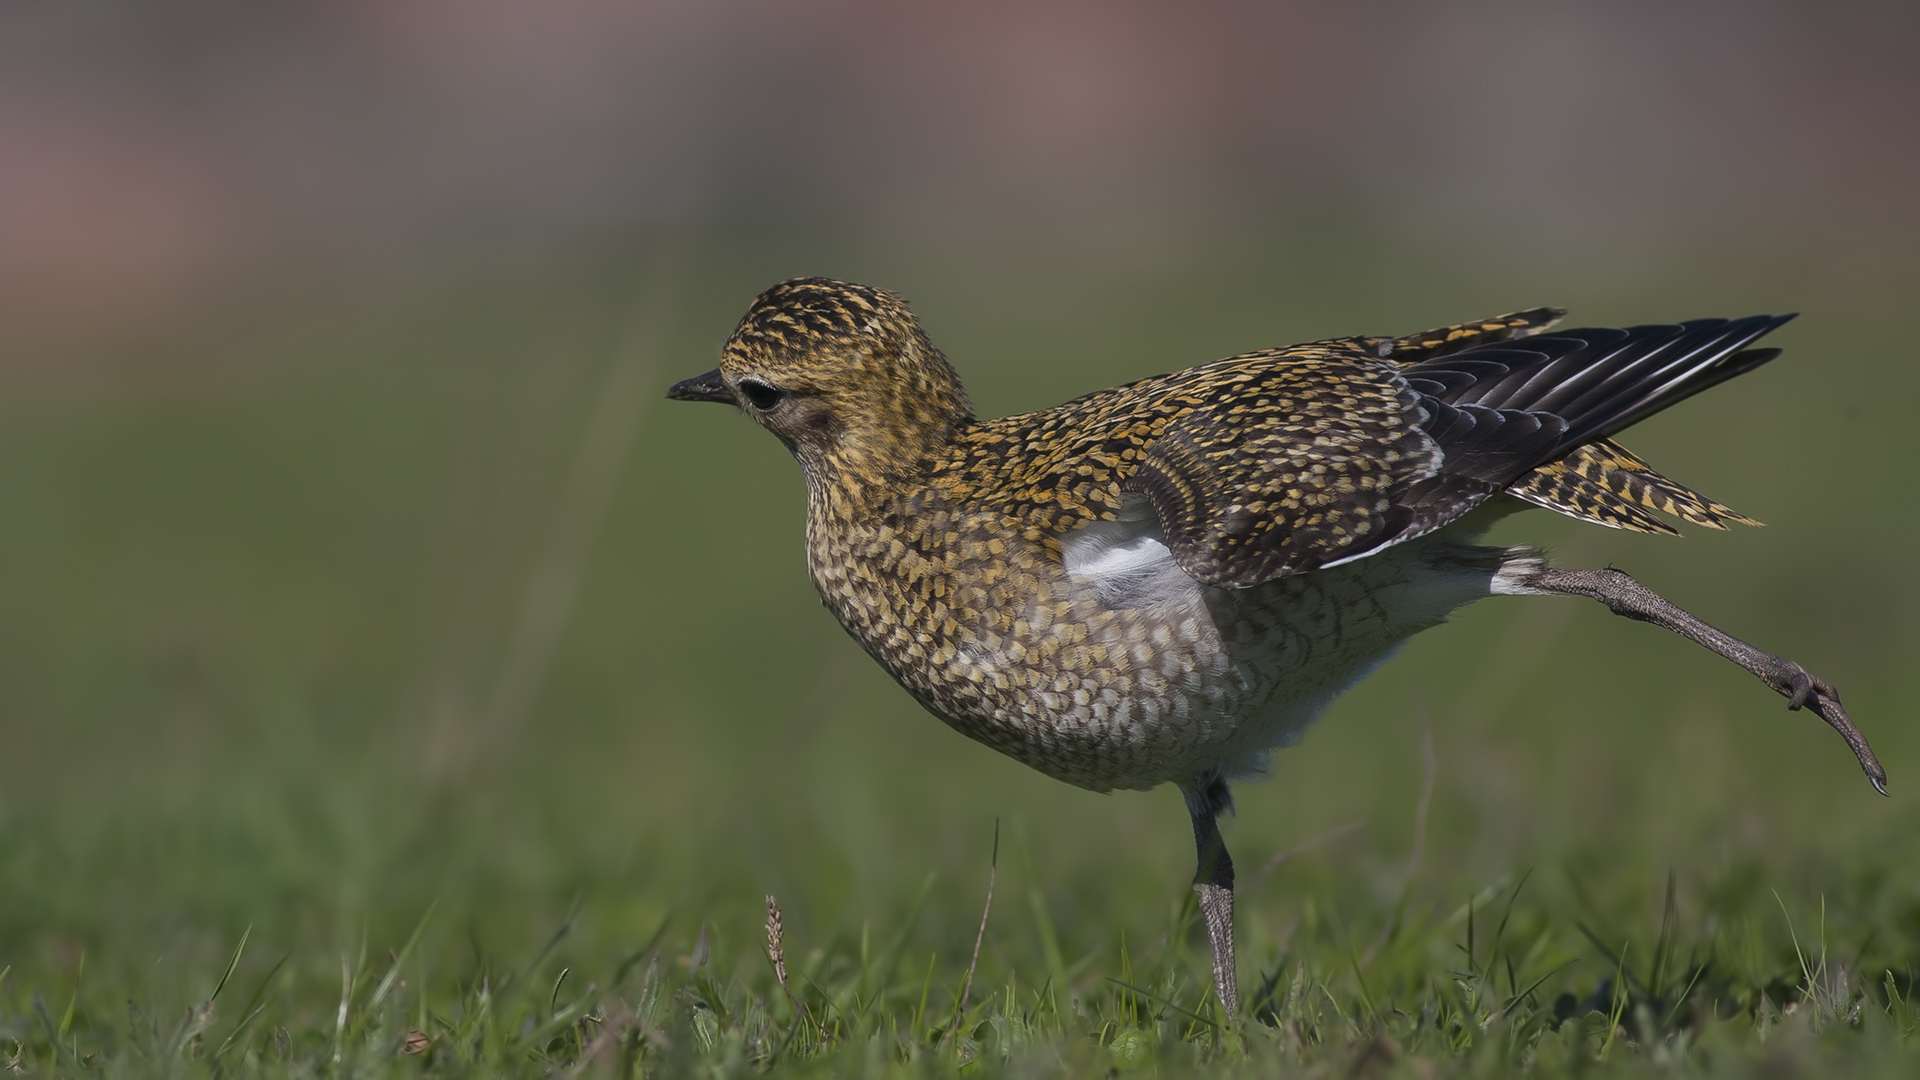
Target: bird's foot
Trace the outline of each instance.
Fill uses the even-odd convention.
[[[1813,675],[1798,663],[1767,653],[1765,661],[1749,669],[1785,698],[1790,710],[1810,709],[1837,732],[1846,741],[1873,786],[1883,795],[1887,794],[1885,772],[1864,736],[1860,733],[1841,704],[1839,692],[1829,683]]]

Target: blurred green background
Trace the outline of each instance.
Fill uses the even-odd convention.
[[[448,966],[474,941],[525,956],[577,906],[576,956],[607,967],[662,926],[683,951],[703,927],[750,955],[765,892],[783,898],[789,932],[814,942],[900,927],[923,878],[937,874],[913,947],[963,966],[999,821],[1003,897],[983,967],[1021,968],[1041,895],[1070,957],[1160,935],[1191,871],[1190,831],[1175,791],[1097,796],[1058,785],[953,734],[919,710],[834,627],[805,580],[800,476],[778,444],[735,415],[661,401],[669,382],[703,371],[751,297],[780,278],[825,273],[903,292],[991,416],[1250,348],[1352,333],[1395,334],[1544,303],[1604,325],[1796,309],[1781,361],[1640,425],[1622,440],[1667,473],[1769,523],[1764,529],[1647,539],[1527,513],[1501,528],[1575,566],[1619,565],[1708,620],[1831,679],[1890,771],[1892,799],[1875,797],[1835,735],[1701,649],[1576,601],[1487,601],[1413,643],[1236,797],[1246,967],[1269,964],[1294,923],[1344,910],[1363,943],[1402,887],[1431,729],[1437,786],[1413,903],[1450,910],[1495,879],[1534,868],[1543,906],[1655,920],[1670,869],[1684,900],[1724,889],[1877,930],[1889,956],[1920,942],[1920,748],[1906,686],[1920,638],[1911,457],[1920,92],[1911,5],[1159,5],[352,4],[290,9],[207,3],[12,3],[0,17],[0,966],[15,970],[0,998],[205,976],[245,928],[321,986],[339,949],[395,947],[431,903]],[[1261,876],[1271,856],[1356,820],[1360,827]]]

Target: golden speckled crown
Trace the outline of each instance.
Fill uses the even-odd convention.
[[[860,334],[879,336],[915,321],[905,302],[899,296],[876,288],[817,277],[797,278],[777,284],[757,297],[736,328],[732,339],[743,347],[779,352],[803,351],[817,347],[819,339],[826,337],[852,338]]]

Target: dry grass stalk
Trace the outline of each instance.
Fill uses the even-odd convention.
[[[1263,880],[1280,866],[1295,857],[1308,853],[1317,848],[1336,839],[1364,827],[1366,823],[1366,819],[1355,819],[1274,855],[1251,879],[1256,882]]]
[[[949,1037],[954,1036],[965,1013],[991,909],[997,873],[997,859],[999,839],[999,822],[996,818],[993,849],[990,861],[989,877],[985,902],[975,944],[957,1005],[953,1022],[948,1033]]]
[[[788,984],[788,977],[784,958],[782,912],[775,897],[770,894],[765,896],[767,911],[766,933],[767,937],[767,951],[777,979],[783,991],[791,1000],[792,994]]]

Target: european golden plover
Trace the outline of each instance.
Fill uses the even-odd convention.
[[[954,728],[1052,777],[1096,791],[1179,784],[1192,817],[1198,858],[1195,886],[1211,942],[1216,993],[1228,1013],[1235,1008],[1231,861],[1217,827],[1233,779],[1260,774],[1272,749],[1294,743],[1328,704],[1415,635],[1466,603],[1491,595],[1578,595],[1680,634],[1749,670],[1797,709],[1810,708],[1844,736],[1873,784],[1884,792],[1884,773],[1831,687],[1797,665],[1718,632],[1618,570],[1558,570],[1538,550],[1478,545],[1491,522],[1531,504],[1601,525],[1671,534],[1655,511],[1708,527],[1751,521],[1663,476],[1610,438],[1639,419],[1771,360],[1779,350],[1749,347],[1791,315],[1545,333],[1563,312],[1544,308],[1399,338],[1354,337],[1254,352],[1092,393],[1057,407],[996,420],[977,420],[956,375],[899,296],[866,286],[810,277],[779,284],[758,297],[723,348],[718,369],[673,385],[671,399],[733,404],[787,445],[806,475],[808,564],[816,591],[846,631],[920,703]]]

